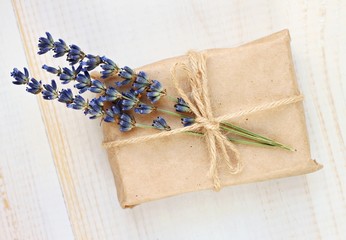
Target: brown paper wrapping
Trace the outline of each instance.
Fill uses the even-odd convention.
[[[213,188],[213,182],[207,175],[210,163],[203,138],[184,134],[179,134],[173,136],[152,140],[146,142],[107,149],[109,160],[115,179],[120,205],[125,208],[149,201],[189,192]],[[292,61],[289,32],[285,30],[239,47],[227,49],[215,49],[203,51],[207,57],[207,70],[211,102],[215,117],[247,108],[299,94]],[[295,148],[296,152],[291,152],[280,149],[264,148],[237,144],[244,166],[243,171],[235,175],[230,174],[224,163],[219,163],[219,172],[222,185],[226,186],[310,173],[323,167],[310,158],[310,152],[305,122],[303,104],[299,102],[293,104],[249,115],[232,120],[233,123],[260,134],[264,135]],[[187,62],[187,56],[181,56],[160,61],[137,69],[145,71],[151,79],[158,79],[164,86],[171,96],[177,96],[170,77],[170,69],[177,62]],[[157,133],[155,129],[135,129],[127,133],[121,133],[116,124],[103,124],[104,138],[106,142]],[[169,116],[164,116],[168,123],[173,128],[181,127],[179,118]],[[136,116],[137,122],[150,123],[156,116]],[[159,102],[167,109],[173,109],[173,103],[167,99],[163,99]]]

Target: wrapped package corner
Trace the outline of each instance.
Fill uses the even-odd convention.
[[[119,201],[123,208],[128,208],[142,203],[188,192],[203,190],[213,188],[213,182],[207,175],[210,164],[204,138],[183,134],[173,136],[107,149],[109,161],[114,175]],[[290,46],[290,38],[288,30],[284,30],[235,48],[223,49],[212,49],[203,51],[207,60],[207,71],[210,95],[213,112],[215,117],[234,112],[260,104],[300,94],[296,80]],[[221,163],[219,167],[220,179],[223,186],[227,186],[305,174],[319,170],[322,166],[315,161],[311,159],[303,106],[302,101],[273,109],[233,119],[232,123],[269,137],[292,147],[297,150],[292,152],[279,149],[265,148],[242,145],[237,145],[244,164],[243,170],[236,175],[230,174],[227,167]],[[158,79],[171,96],[178,96],[171,80],[170,70],[176,62],[187,62],[186,55],[158,61],[135,70],[140,71],[145,71],[151,79]],[[120,133],[117,124],[103,124],[104,140],[106,142],[157,133],[155,129],[136,129],[127,133]],[[173,116],[164,116],[172,128],[181,127],[180,120]],[[150,124],[155,115],[141,116],[137,121]],[[163,98],[159,103],[167,108],[174,110],[172,102]]]

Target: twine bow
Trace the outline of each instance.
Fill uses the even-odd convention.
[[[189,61],[188,65],[183,63],[176,63],[171,70],[171,77],[176,89],[179,94],[189,106],[191,110],[196,116],[194,125],[183,127],[146,136],[141,136],[123,140],[117,140],[103,143],[104,148],[109,148],[124,145],[137,143],[168,136],[184,132],[189,132],[197,130],[203,130],[208,152],[210,159],[210,166],[208,176],[213,179],[214,189],[218,191],[221,187],[218,171],[219,162],[224,161],[229,169],[231,174],[236,174],[241,171],[243,164],[236,146],[231,142],[222,133],[219,126],[221,122],[256,112],[267,110],[290,104],[297,102],[302,101],[303,96],[299,95],[286,98],[280,100],[262,104],[251,108],[217,117],[213,116],[208,90],[208,80],[207,75],[206,60],[203,54],[195,51],[189,51],[188,56]],[[180,86],[176,71],[182,69],[187,76],[187,82],[191,89],[191,96],[192,102]],[[234,157],[231,162],[229,152],[233,153]]]
[[[215,191],[221,189],[220,180],[218,174],[218,163],[222,161],[226,163],[232,174],[238,173],[241,169],[242,164],[239,156],[239,152],[233,143],[228,140],[221,132],[219,125],[221,123],[214,118],[209,96],[206,63],[205,56],[201,53],[190,51],[188,54],[189,62],[189,66],[182,63],[175,64],[171,71],[172,80],[179,94],[189,106],[191,110],[195,115],[195,124],[204,130],[204,134],[210,159],[209,177],[213,178],[214,187]],[[189,84],[191,89],[191,97],[193,101],[190,100],[184,91],[180,88],[179,83],[176,77],[176,71],[178,67],[181,67],[187,75]],[[235,164],[232,164],[228,152],[229,149],[234,155],[234,160]]]

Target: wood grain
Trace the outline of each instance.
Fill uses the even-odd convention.
[[[25,106],[7,107],[10,97],[18,96],[18,90],[1,93],[2,114],[11,114],[2,125],[0,149],[6,152],[0,166],[0,196],[1,200],[0,239],[228,239],[232,237],[236,239],[346,239],[346,168],[345,123],[346,67],[346,1],[279,1],[263,0],[255,1],[196,1],[177,0],[161,1],[81,1],[66,1],[12,0],[28,64],[34,76],[45,81],[53,77],[42,73],[40,66],[45,63],[52,66],[63,65],[62,61],[46,56],[36,56],[38,37],[49,31],[57,38],[62,38],[68,42],[78,44],[86,52],[104,54],[115,60],[121,65],[137,67],[156,60],[185,53],[188,49],[199,49],[234,46],[288,27],[291,34],[293,56],[300,88],[305,97],[306,116],[313,158],[324,164],[324,169],[314,174],[227,188],[218,193],[208,191],[188,194],[141,205],[131,210],[122,210],[118,205],[113,177],[104,151],[101,147],[102,135],[98,122],[88,121],[82,114],[66,109],[62,104],[38,101],[38,106],[31,95],[19,96],[25,100]],[[19,37],[12,24],[7,27],[20,46]],[[13,61],[10,66],[0,65],[7,72],[20,62]],[[9,142],[16,160],[12,160],[11,151],[1,145]],[[22,110],[26,113],[25,124],[16,115],[23,115]],[[18,138],[22,147],[17,151]],[[61,191],[67,208],[62,204]],[[47,131],[44,136],[42,120]],[[7,74],[1,77],[7,81]]]
[[[15,66],[21,69],[27,64],[14,12],[10,1],[2,1],[0,9],[0,21],[1,25],[0,40],[0,79],[1,84],[0,93],[1,118],[0,123],[0,234],[0,240],[23,239],[73,239],[72,230],[62,194],[42,119],[35,97],[28,97],[25,91],[25,87],[12,85],[9,73]]]

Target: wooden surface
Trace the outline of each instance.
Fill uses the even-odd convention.
[[[345,144],[346,120],[346,1],[220,1],[190,1],[184,0],[154,1],[76,1],[2,0],[0,4],[0,77],[1,81],[0,94],[0,239],[209,239],[346,239],[346,148]],[[12,85],[9,73],[13,67],[28,66],[36,78],[49,81],[51,76],[43,74],[40,68],[44,63],[54,66],[63,63],[48,56],[37,56],[37,38],[49,30],[54,36],[79,45],[87,52],[109,56],[120,64],[136,67],[160,59],[185,53],[188,49],[199,49],[234,46],[288,27],[292,38],[292,49],[299,85],[305,97],[307,124],[311,146],[312,157],[325,166],[322,170],[313,174],[227,188],[218,193],[207,191],[187,194],[141,205],[133,209],[122,210],[118,205],[112,173],[106,157],[105,150],[101,148],[102,136],[99,122],[87,120],[82,114],[66,109],[62,104],[45,102]]]

